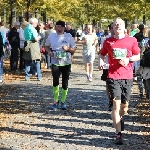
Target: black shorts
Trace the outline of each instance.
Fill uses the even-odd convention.
[[[103,73],[101,77],[101,80],[106,81],[108,76],[108,69],[103,69]]]
[[[131,90],[133,83],[133,79],[120,79],[114,80],[116,79],[109,79],[111,78],[107,79],[107,81],[106,81],[108,85],[108,89],[112,98],[112,99],[121,100],[121,103],[126,104],[126,102],[128,102],[130,100]]]

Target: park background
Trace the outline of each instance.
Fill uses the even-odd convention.
[[[68,21],[72,22],[73,27],[83,26],[84,24],[88,23],[92,23],[95,27],[99,27],[102,29],[106,29],[107,25],[116,17],[120,17],[125,20],[126,26],[126,27],[130,27],[133,23],[139,24],[142,23],[149,27],[150,25],[150,10],[149,8],[150,0],[85,0],[87,1],[81,0],[39,0],[2,0],[4,1],[0,1],[0,21],[4,20],[5,24],[9,26],[11,24],[13,25],[14,22],[18,21],[22,22],[24,20],[28,21],[30,17],[35,17],[40,21],[41,21],[45,23],[49,20],[55,22],[60,19],[63,19],[64,21]]]

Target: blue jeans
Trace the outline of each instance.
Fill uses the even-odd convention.
[[[148,83],[147,85],[148,81],[148,78],[147,80],[143,79],[143,83],[146,94],[146,98],[149,100],[150,91],[150,87]],[[149,87],[149,88],[148,89],[148,87]]]
[[[135,61],[137,62],[133,62],[133,67],[134,73],[136,73],[140,66],[140,61]]]
[[[45,54],[46,58],[47,68],[49,69],[51,66],[51,58],[48,54],[47,51]]]
[[[143,96],[143,83],[141,75],[137,75],[137,81],[140,94],[140,98],[144,97]]]
[[[0,82],[4,81],[3,80],[3,57],[1,57],[0,64]]]
[[[37,72],[37,77],[39,81],[42,77],[40,66],[40,60],[25,60],[25,76],[26,80],[30,79],[31,76],[36,74]]]

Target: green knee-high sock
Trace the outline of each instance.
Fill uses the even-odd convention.
[[[68,92],[68,88],[67,90],[64,90],[62,87],[62,96],[61,101],[63,104],[66,100],[66,97]]]
[[[54,87],[53,85],[53,89],[54,101],[57,102],[58,102],[59,92],[59,86]]]

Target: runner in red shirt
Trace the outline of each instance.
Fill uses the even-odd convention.
[[[124,21],[120,18],[116,18],[113,24],[113,28],[115,35],[114,37],[111,37],[105,40],[104,43],[102,50],[100,52],[100,62],[99,69],[103,69],[104,63],[104,58],[106,54],[108,54],[108,58],[109,66],[107,83],[108,85],[108,89],[113,99],[113,103],[112,118],[114,126],[116,130],[116,139],[115,143],[119,145],[123,144],[122,139],[122,135],[121,131],[123,131],[124,123],[122,116],[123,117],[126,113],[127,115],[128,107],[128,102],[130,99],[131,89],[133,82],[133,72],[132,65],[133,61],[136,61],[140,59],[140,50],[138,46],[137,40],[133,37],[129,37],[129,36],[124,34],[125,26],[125,25]]]

